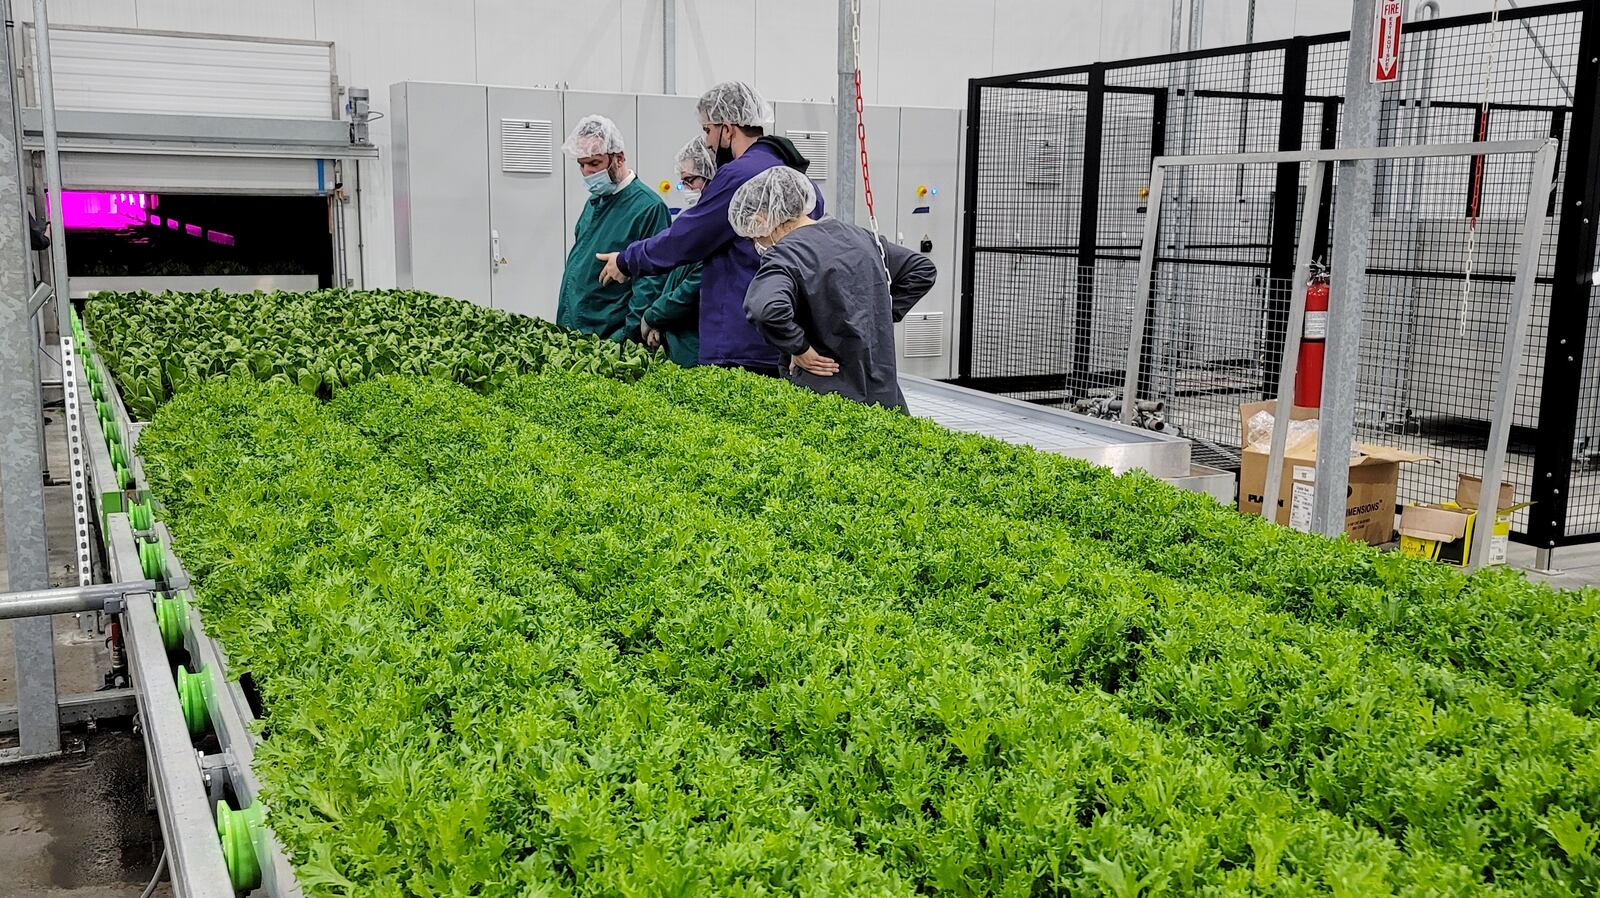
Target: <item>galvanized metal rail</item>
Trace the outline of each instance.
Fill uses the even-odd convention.
[[[174,893],[181,896],[233,896],[245,892],[279,898],[299,898],[304,894],[269,823],[244,823],[253,863],[243,864],[254,876],[229,866],[219,835],[219,824],[232,825],[261,813],[260,784],[252,765],[259,738],[251,705],[228,667],[225,652],[207,634],[197,609],[184,597],[190,582],[165,525],[153,519],[145,529],[136,529],[128,512],[132,499],[147,495],[142,461],[132,448],[142,425],[129,415],[109,371],[85,340],[82,354],[102,385],[107,415],[123,452],[127,476],[124,480],[110,456],[99,415],[84,415],[91,503],[106,546],[110,578],[120,582],[102,587],[126,595],[122,619],[133,689],[138,704],[156,801],[167,849]],[[196,750],[192,732],[203,729],[215,734],[220,751],[210,755]],[[179,646],[188,652],[188,668],[175,668],[167,652]],[[92,390],[86,371],[79,387],[89,396]],[[139,549],[152,541],[160,547],[159,553]],[[127,593],[132,586],[146,588],[142,593]],[[181,693],[179,679],[189,681]]]

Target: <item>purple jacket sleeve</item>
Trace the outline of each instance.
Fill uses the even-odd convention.
[[[681,212],[668,228],[655,236],[631,244],[623,250],[618,259],[619,268],[630,277],[665,273],[684,264],[703,262],[737,237],[727,217],[732,196],[739,185],[732,178],[712,181],[697,204]]]

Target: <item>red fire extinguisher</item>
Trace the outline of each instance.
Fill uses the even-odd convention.
[[[1299,350],[1294,396],[1295,406],[1309,408],[1320,408],[1330,292],[1329,280],[1325,271],[1317,271],[1306,288],[1306,300],[1304,328]]]

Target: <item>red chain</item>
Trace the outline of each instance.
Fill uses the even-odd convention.
[[[869,218],[875,219],[874,200],[870,177],[864,109],[861,72],[859,68],[854,72],[855,104],[858,120],[858,136],[864,196]]]
[[[1478,225],[1486,158],[1481,155],[1475,157],[1469,209],[1470,226],[1474,228]],[[1476,134],[1477,141],[1482,142],[1487,139],[1489,110],[1486,102],[1479,107],[1478,126]]]

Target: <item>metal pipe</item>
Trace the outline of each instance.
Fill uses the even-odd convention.
[[[676,0],[664,0],[663,9],[663,93],[667,95],[675,95],[677,91],[676,50]]]
[[[129,594],[153,592],[162,586],[153,579],[121,583],[92,584],[85,586],[25,590],[0,594],[0,620],[11,620],[106,609],[108,602],[113,604]]]
[[[87,478],[80,412],[78,365],[71,324],[72,305],[68,272],[58,131],[54,101],[47,0],[35,0],[34,15],[36,50],[45,156],[45,167],[50,203],[50,218],[57,230],[57,239],[52,242],[50,255],[53,263],[52,285],[55,289],[57,322],[63,385],[65,435],[67,443],[74,526],[73,540],[79,585],[88,585],[92,578],[91,535],[89,525]]]
[[[52,286],[46,283],[39,283],[28,301],[28,314],[31,319],[53,295]],[[57,380],[56,384],[61,383]]]
[[[44,149],[44,158],[49,207],[49,217],[59,231],[63,218],[62,176],[60,164],[59,137],[53,91],[53,75],[49,45],[47,0],[34,0],[34,21],[36,52],[35,65],[38,79]],[[64,340],[71,332],[67,258],[64,238],[52,241],[50,256],[52,260],[52,282],[63,301],[57,303],[60,332]]]
[[[1349,476],[1348,457],[1354,431],[1362,323],[1366,312],[1367,272],[1371,249],[1376,162],[1369,159],[1340,161],[1336,183],[1336,215],[1333,245],[1340,261],[1333,267],[1319,436],[1312,521],[1314,531],[1332,538],[1345,532]],[[1375,60],[1373,35],[1376,23],[1368,4],[1357,3],[1353,9],[1345,87],[1344,124],[1340,145],[1357,151],[1377,146],[1382,89],[1370,79]]]
[[[836,106],[836,138],[833,146],[835,190],[832,212],[839,220],[854,223],[856,219],[856,161],[858,122],[855,100],[855,52],[856,24],[852,0],[838,0],[837,48],[838,90]]]
[[[1280,365],[1272,435],[1263,493],[1262,516],[1271,522],[1277,521],[1277,509],[1282,493],[1282,472],[1292,408],[1292,401],[1306,313],[1306,285],[1309,280],[1319,212],[1315,198],[1320,198],[1328,163],[1312,163],[1296,253],[1294,274],[1290,283],[1290,314],[1285,333],[1283,359]]]
[[[1558,147],[1554,139],[1535,157],[1522,235],[1517,257],[1517,275],[1492,405],[1490,436],[1484,463],[1477,524],[1469,551],[1467,569],[1473,572],[1489,562],[1498,518],[1500,489],[1504,478],[1508,441],[1514,417],[1516,396],[1532,313],[1533,295],[1545,233],[1549,194],[1553,186]]]
[[[3,515],[10,586],[24,590],[49,586],[45,509],[42,489],[41,416],[36,329],[25,305],[31,288],[21,190],[21,171],[16,161],[21,150],[11,129],[0,127],[0,505]],[[60,751],[54,653],[54,636],[50,620],[22,621],[13,627],[18,682],[19,740],[23,757],[45,757]],[[15,79],[9,71],[0,88],[0,105],[15,106]],[[15,117],[14,108],[0,109],[0,120]]]
[[[366,289],[365,274],[364,223],[362,208],[361,169],[361,159],[353,160],[355,176],[355,199],[357,242],[358,270],[359,276],[358,288]]]
[[[1161,202],[1166,174],[1166,166],[1159,164],[1153,166],[1150,180],[1145,225],[1142,241],[1137,283],[1138,287],[1134,295],[1134,319],[1131,325],[1127,366],[1122,394],[1123,406],[1120,416],[1121,423],[1129,424],[1133,422],[1138,400],[1137,393],[1141,363],[1142,341],[1152,291],[1156,288],[1152,282],[1159,230]]]

